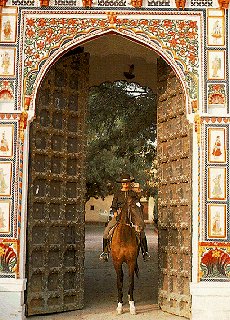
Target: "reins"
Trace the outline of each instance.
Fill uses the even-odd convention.
[[[129,227],[133,228],[134,226],[133,222],[132,221],[132,216],[130,208],[130,204],[129,203],[128,198],[126,198],[127,204],[127,213],[124,220],[127,222],[122,221],[122,218],[120,218],[120,221],[119,219],[118,223],[129,226]],[[124,214],[123,210],[121,213],[121,217],[122,217],[122,214]],[[127,221],[128,219],[128,223]]]
[[[129,205],[128,201],[127,199],[128,211],[128,217],[127,217],[131,226],[132,223],[131,218],[130,203]]]
[[[132,228],[135,226],[131,223],[133,222],[127,223],[123,223],[125,222],[118,221],[117,224],[126,225]]]

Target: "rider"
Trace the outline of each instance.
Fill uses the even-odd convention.
[[[145,234],[144,227],[141,231],[141,249],[143,257],[145,261],[149,260],[150,256],[148,252],[148,248],[147,239]],[[136,192],[136,193],[139,198],[139,202],[141,206],[141,211],[143,215],[143,206],[140,201],[141,195],[142,189],[141,191],[140,184],[138,183],[132,182],[131,185],[132,190]],[[142,219],[144,219],[143,216],[142,214]]]
[[[111,207],[114,213],[113,218],[109,222],[104,231],[103,238],[103,251],[100,256],[100,260],[108,261],[108,240],[109,232],[116,224],[119,220],[119,216],[122,208],[126,202],[128,196],[132,198],[136,201],[137,206],[141,207],[140,200],[138,195],[131,187],[131,182],[135,182],[135,178],[131,178],[129,174],[124,174],[118,182],[121,183],[122,186],[120,190],[114,194],[114,196]],[[141,239],[142,245],[140,246],[144,248],[143,256],[144,260],[148,260],[149,256],[147,246],[147,242],[144,231],[145,225],[143,218],[143,215],[138,217],[134,217],[138,224],[139,229],[142,230],[141,235]]]

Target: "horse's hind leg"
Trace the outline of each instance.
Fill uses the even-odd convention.
[[[123,302],[123,275],[122,264],[117,264],[115,268],[116,268],[117,278],[117,282],[118,298],[118,303],[117,312],[118,314],[122,314],[123,310],[122,306]]]

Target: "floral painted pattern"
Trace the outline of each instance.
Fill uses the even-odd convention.
[[[4,80],[2,81],[0,81],[0,104],[2,100],[3,101],[9,102],[14,101],[14,83],[12,81]]]
[[[209,84],[208,87],[208,103],[211,104],[225,104],[226,102],[226,89],[225,84]]]
[[[202,281],[203,280],[213,278],[222,278],[229,279],[230,275],[230,257],[229,253],[225,251],[218,248],[213,249],[212,247],[212,249],[208,249],[208,251],[202,256],[201,261],[201,269],[203,273]]]
[[[0,273],[12,273],[16,271],[17,265],[17,256],[15,251],[13,247],[13,244],[12,246],[7,244],[1,243],[0,244]]]
[[[148,41],[158,45],[160,49],[165,50],[178,64],[183,70],[187,77],[188,88],[192,86],[193,90],[190,95],[193,99],[196,98],[197,92],[198,62],[198,26],[196,21],[190,20],[183,21],[179,20],[147,19],[119,19],[111,16],[103,19],[69,18],[30,18],[26,19],[25,41],[24,52],[25,56],[24,67],[24,76],[27,81],[27,90],[26,94],[31,94],[33,89],[33,84],[36,79],[36,73],[38,72],[40,64],[45,61],[54,50],[59,48],[64,44],[75,39],[85,34],[94,33],[99,31],[111,29],[111,26],[120,32],[127,33],[137,34],[144,37]]]

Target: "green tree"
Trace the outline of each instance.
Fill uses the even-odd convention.
[[[146,196],[154,195],[155,191],[154,185],[152,184],[155,170],[156,144],[156,96],[149,87],[142,87],[138,84],[124,81],[117,81],[113,83],[107,82],[91,88],[89,98],[87,154],[87,167],[86,171],[87,197],[103,197],[114,192],[114,188],[118,185],[114,182],[119,178],[122,173],[127,172],[134,176],[141,186]]]

